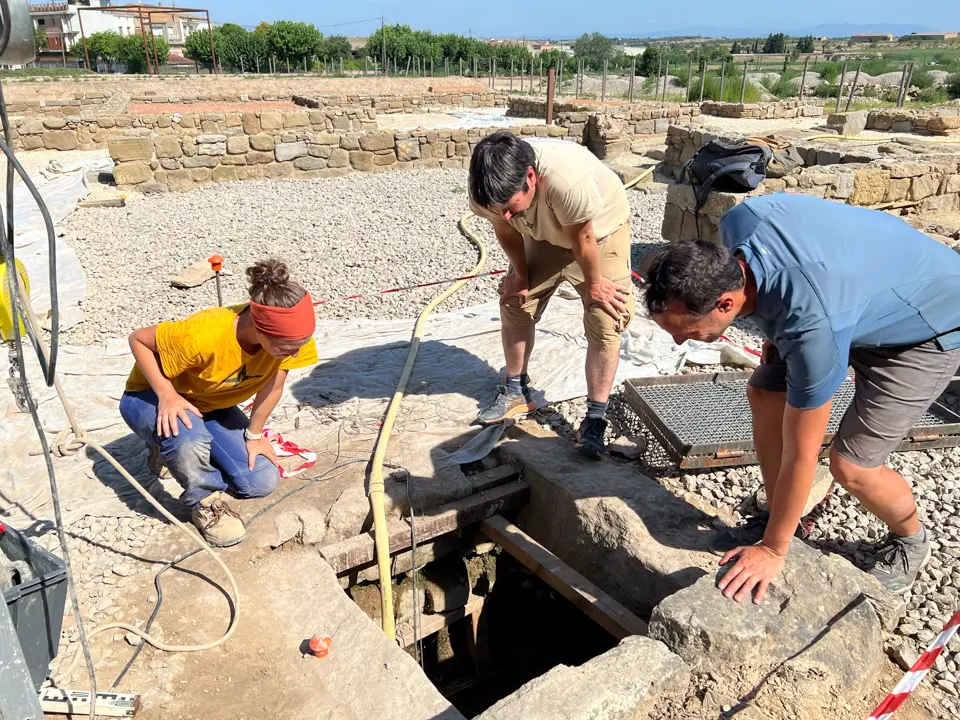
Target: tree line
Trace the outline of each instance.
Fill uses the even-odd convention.
[[[783,33],[770,34],[761,44],[761,39],[754,39],[751,45],[751,40],[735,40],[730,49],[731,54],[753,53],[774,54],[792,54],[811,53],[815,52],[814,37],[810,35],[797,38],[793,48],[789,47],[790,37]]]

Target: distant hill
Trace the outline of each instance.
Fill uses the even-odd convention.
[[[874,24],[823,24],[806,27],[754,27],[726,28],[711,26],[697,26],[650,32],[646,37],[656,38],[690,36],[738,38],[767,36],[769,33],[784,32],[791,36],[801,36],[808,35],[832,37],[847,37],[855,34],[878,33],[890,33],[897,37],[913,33],[951,30],[953,28],[932,28],[927,26],[883,23]]]

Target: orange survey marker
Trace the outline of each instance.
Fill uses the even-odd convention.
[[[332,638],[328,637],[313,636],[309,642],[309,648],[311,652],[315,657],[322,658],[327,656],[332,642]]]
[[[213,254],[208,260],[215,275],[217,296],[219,306],[223,306],[221,286],[220,283],[220,274],[223,268],[224,258],[218,254]]]

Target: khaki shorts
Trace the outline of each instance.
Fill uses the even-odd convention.
[[[543,241],[536,241],[525,238],[525,249],[530,289],[525,302],[521,304],[516,296],[501,302],[500,311],[503,325],[510,328],[519,328],[535,324],[539,321],[553,294],[562,282],[568,281],[583,298],[586,291],[586,283],[581,269],[575,260],[572,251]],[[605,352],[619,348],[621,335],[632,319],[635,309],[630,270],[630,225],[626,223],[611,235],[599,241],[601,276],[628,290],[627,314],[616,320],[599,307],[593,306],[585,310],[583,322],[589,348]]]
[[[840,456],[859,467],[872,468],[883,464],[887,455],[897,449],[907,433],[948,386],[960,363],[960,350],[942,351],[934,339],[924,343],[910,346],[850,349],[849,362],[855,373],[854,399],[844,415],[834,439],[834,447]],[[775,352],[772,361],[761,365],[754,372],[748,383],[758,389],[785,393],[787,389],[786,364]]]

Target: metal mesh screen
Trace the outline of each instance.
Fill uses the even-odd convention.
[[[710,380],[704,382],[650,385],[635,385],[635,389],[663,425],[670,429],[683,444],[690,446],[752,441],[751,415],[746,395],[747,380]],[[834,433],[838,428],[843,415],[853,399],[855,383],[848,379],[841,386],[834,399],[827,432]],[[914,427],[929,427],[942,425],[953,421],[937,415],[935,406],[920,418]]]

